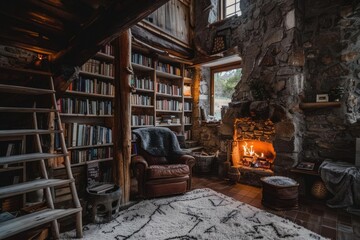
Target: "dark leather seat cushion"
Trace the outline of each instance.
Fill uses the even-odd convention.
[[[190,174],[189,166],[185,164],[172,164],[170,165],[152,165],[148,167],[147,172],[147,178],[150,179],[173,178],[176,177],[181,177],[186,176]]]

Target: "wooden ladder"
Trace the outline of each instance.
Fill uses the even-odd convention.
[[[0,137],[5,136],[33,136],[35,140],[36,152],[4,157],[0,157],[0,165],[31,162],[38,161],[40,164],[42,178],[30,181],[25,181],[21,183],[0,187],[0,199],[23,194],[42,189],[45,194],[45,200],[47,205],[47,209],[32,213],[6,221],[0,223],[0,239],[6,238],[20,233],[47,223],[52,223],[52,228],[53,238],[59,239],[59,228],[57,219],[71,215],[76,215],[76,237],[80,238],[83,236],[82,229],[82,210],[77,193],[74,179],[66,146],[59,112],[57,108],[55,92],[53,80],[50,73],[45,72],[11,68],[5,68],[1,67],[4,71],[42,77],[49,80],[49,88],[47,89],[36,87],[32,87],[9,84],[0,84],[0,93],[24,95],[30,96],[43,96],[51,102],[51,108],[37,107],[36,97],[31,107],[14,107],[0,106],[0,112],[7,114],[10,113],[24,114],[32,120],[33,124],[33,129],[22,129],[0,130]],[[60,209],[55,209],[54,202],[55,197],[50,188],[62,185],[69,185],[71,191],[74,208]],[[67,179],[49,179],[46,167],[46,160],[59,157],[63,157],[67,175]],[[43,152],[42,141],[41,135],[59,134],[62,153],[51,153]],[[45,129],[39,128],[38,113],[55,113],[57,130]],[[48,124],[49,128],[51,124]]]

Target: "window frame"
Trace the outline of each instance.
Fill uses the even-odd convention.
[[[210,83],[210,115],[214,115],[215,105],[215,82],[214,84],[215,79],[214,77],[215,73],[237,69],[242,68],[242,66],[241,61],[235,61],[237,62],[233,62],[226,64],[218,66],[211,67],[210,70],[210,76],[211,74]]]
[[[220,4],[219,5],[219,14],[220,12],[219,17],[220,19],[218,20],[223,20],[223,19],[237,15],[240,16],[241,14],[240,15],[236,14],[240,11],[241,13],[241,8],[239,8],[239,11],[236,11],[236,7],[235,6],[235,11],[233,15],[226,17],[226,0],[219,0]],[[237,5],[235,4],[240,3],[241,0],[235,0],[235,3],[232,5]]]

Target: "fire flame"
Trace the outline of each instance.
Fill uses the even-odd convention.
[[[244,155],[250,156],[254,156],[263,158],[264,157],[264,153],[261,153],[261,155],[257,154],[254,150],[253,148],[254,148],[253,144],[248,147],[248,143],[246,141],[245,144],[243,146]]]

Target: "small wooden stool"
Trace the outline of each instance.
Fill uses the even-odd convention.
[[[281,176],[271,176],[267,177],[260,178],[263,186],[262,199],[262,204],[267,207],[271,208],[275,210],[289,210],[298,208],[298,190],[299,184],[294,180],[290,178]]]
[[[97,192],[92,189],[96,189],[96,187],[87,188],[88,198],[88,203],[87,207],[91,212],[91,218],[92,222],[97,223],[104,223],[108,222],[117,217],[119,210],[120,205],[120,201],[122,194],[121,188],[113,184],[107,184],[113,186],[106,191],[101,192],[101,191]],[[97,186],[98,188],[106,185],[106,184]]]

